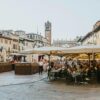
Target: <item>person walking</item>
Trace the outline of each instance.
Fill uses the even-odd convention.
[[[47,68],[49,65],[48,61],[45,59],[43,65],[43,71],[46,72],[47,70]]]
[[[39,62],[39,75],[42,75],[43,69],[43,62],[42,58]]]

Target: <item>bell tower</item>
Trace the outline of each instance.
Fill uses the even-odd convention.
[[[51,24],[48,20],[45,24],[45,39],[46,37],[50,46],[51,44]]]

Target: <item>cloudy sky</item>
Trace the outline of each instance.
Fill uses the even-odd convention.
[[[42,33],[43,36],[44,34],[44,24],[48,19],[52,24],[52,29],[53,39],[72,39],[79,35],[79,36],[84,35],[90,31],[92,30],[92,28],[96,21],[100,20],[100,11],[99,13],[100,7],[100,0],[0,0],[0,30],[5,29],[21,30],[25,30],[27,32],[37,32],[37,30]]]

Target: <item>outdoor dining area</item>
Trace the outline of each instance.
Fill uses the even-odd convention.
[[[100,46],[98,45],[90,45],[88,46],[78,46],[69,48],[57,47],[44,47],[36,48],[29,50],[28,50],[21,52],[22,56],[24,53],[25,55],[32,54],[38,54],[47,55],[48,57],[48,61],[47,59],[43,59],[44,62],[45,60],[47,64],[45,72],[46,70],[47,72],[48,78],[51,82],[51,80],[64,79],[69,83],[100,83]],[[38,72],[39,70],[39,63],[37,62],[31,63],[33,62],[19,62],[15,63],[11,62],[13,63],[0,63],[0,72],[5,72],[9,71],[14,70],[15,74],[20,75],[31,75]],[[59,59],[53,59],[51,58],[52,56],[59,57]]]
[[[100,65],[99,61],[96,62],[90,61],[91,65],[89,67],[89,62],[86,60],[80,60],[82,61],[75,59],[70,58],[62,61],[58,60],[53,62],[51,62],[51,68],[49,70],[48,77],[50,80],[65,79],[66,79],[66,82],[69,83],[85,84],[90,83],[98,83],[96,82],[100,83]],[[95,62],[95,67],[94,65]]]
[[[32,50],[28,50],[23,53],[39,54],[48,55],[49,60],[48,61],[48,68],[47,66],[48,76],[49,80],[55,80],[61,78],[65,78],[68,82],[81,83],[90,83],[88,82],[93,83],[98,82],[99,84],[100,80],[100,64],[99,60],[100,46],[96,45],[91,45],[87,46],[80,46],[68,48],[56,47],[44,47],[36,48]],[[51,56],[57,56],[61,58],[59,59],[53,60],[52,61]]]

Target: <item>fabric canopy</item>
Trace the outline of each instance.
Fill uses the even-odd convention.
[[[100,53],[100,45],[89,45],[85,46],[79,46],[68,48],[67,49],[62,52],[66,54],[71,53]]]
[[[15,56],[13,55],[20,56],[26,56],[24,54],[18,53],[10,53],[10,56]]]
[[[66,48],[60,47],[55,47],[52,46],[48,47],[41,47],[28,50],[22,52],[22,53],[26,53],[29,54],[27,53],[32,54],[45,54],[50,55],[51,54],[55,55],[59,53],[61,53],[61,52],[66,50]]]
[[[61,55],[72,54],[79,53],[77,54],[82,53],[100,53],[100,45],[89,45],[87,46],[78,46],[69,48],[59,47],[52,47],[54,46],[46,47],[41,47],[28,50],[27,50],[20,53],[29,54],[46,54],[51,55],[49,54],[56,55]]]

